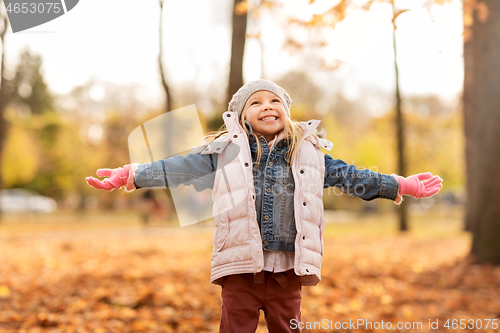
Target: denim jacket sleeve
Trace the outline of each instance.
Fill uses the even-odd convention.
[[[378,198],[385,198],[395,200],[398,193],[398,183],[396,179],[390,175],[375,172],[368,169],[358,169],[353,165],[349,165],[343,161],[332,157],[328,154],[325,154],[325,174],[324,189],[333,186],[338,188],[343,192],[349,195],[358,197],[364,200],[369,201]]]
[[[175,188],[181,185],[193,185],[196,191],[201,191],[208,188],[213,188],[215,177],[215,173],[217,166],[217,154],[202,154],[198,152],[189,154],[185,156],[176,155],[169,158],[149,163],[139,165],[135,173],[135,177],[134,181],[137,188],[171,187]]]

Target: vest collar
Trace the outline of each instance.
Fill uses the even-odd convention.
[[[235,112],[227,111],[223,115],[223,119],[227,129],[230,135],[240,135],[244,133],[243,129],[239,123],[238,116]],[[313,119],[306,122],[301,122],[300,124],[304,129],[304,133],[303,138],[307,138],[311,135],[321,122],[320,120],[315,120]],[[333,147],[333,143],[325,139],[319,139],[318,142],[313,142],[314,144],[326,149],[329,150]],[[252,128],[249,123],[245,121],[250,135],[254,136]]]

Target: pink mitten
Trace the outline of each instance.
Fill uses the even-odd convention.
[[[117,188],[127,185],[128,176],[131,165],[125,165],[124,167],[115,169],[101,169],[97,170],[97,176],[102,177],[110,177],[101,181],[93,177],[87,177],[86,179],[88,184],[98,189],[102,189],[110,191]]]
[[[410,195],[416,198],[425,197],[429,197],[435,194],[439,191],[442,186],[442,180],[438,175],[434,176],[429,172],[419,174],[410,176],[406,178],[397,175],[393,175],[398,181],[399,185],[399,189],[398,198],[396,199],[396,203],[400,203],[400,196],[405,195]]]

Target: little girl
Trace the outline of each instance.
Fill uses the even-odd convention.
[[[87,178],[88,184],[99,189],[111,190],[125,186],[127,190],[193,184],[196,189],[213,188],[213,214],[216,227],[213,242],[211,282],[222,286],[222,313],[219,332],[255,332],[258,324],[259,310],[263,310],[269,332],[299,332],[291,323],[300,322],[301,286],[314,286],[320,281],[323,250],[323,233],[325,222],[323,215],[323,188],[334,186],[349,194],[368,200],[384,198],[400,203],[404,194],[416,197],[429,197],[440,190],[442,179],[429,173],[414,175],[407,178],[379,173],[367,169],[359,170],[355,167],[322,152],[320,148],[331,149],[333,144],[314,132],[321,121],[295,122],[290,117],[291,100],[285,90],[270,81],[258,80],[244,85],[232,98],[227,112],[223,114],[226,130],[211,136],[212,143],[200,152],[140,165],[134,164],[115,169],[99,169],[97,176],[110,177],[102,181],[92,177]],[[238,154],[230,153],[230,147],[237,148]]]

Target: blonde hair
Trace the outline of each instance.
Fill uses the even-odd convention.
[[[304,127],[300,126],[300,122],[296,120],[287,117],[285,123],[284,132],[285,130],[286,135],[284,139],[289,139],[289,144],[288,149],[284,157],[291,166],[297,153],[304,131]],[[219,130],[207,134],[203,139],[204,143],[208,144],[221,137],[229,134],[224,124]],[[255,131],[252,133],[256,136],[257,152],[256,163],[255,168],[259,165],[262,156],[261,145],[259,138],[261,134]],[[245,124],[245,119],[243,111],[239,118],[239,123],[249,138],[249,132]],[[325,137],[324,130],[318,131],[312,134],[318,143],[319,137]]]

